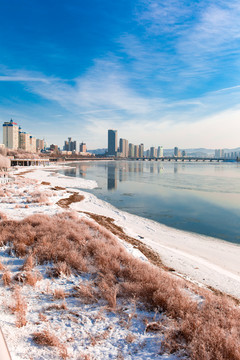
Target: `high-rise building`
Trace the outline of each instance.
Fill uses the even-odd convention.
[[[19,131],[19,149],[21,149],[27,152],[30,152],[31,151],[30,142],[30,134],[29,134],[25,132]]]
[[[75,140],[74,142],[70,136],[67,141],[64,141],[64,143],[63,150],[66,151],[70,151],[74,153],[78,153],[79,151],[79,142]]]
[[[64,141],[63,151],[64,150],[65,151],[69,151],[69,142],[68,141]]]
[[[79,151],[79,142],[75,140],[76,141],[72,141],[71,143],[70,150],[75,153],[78,153]]]
[[[44,139],[37,139],[36,142],[36,150],[39,151],[44,150],[44,146],[45,148],[44,143]]]
[[[50,151],[57,153],[58,151],[58,145],[52,144],[50,146]]]
[[[156,148],[154,147],[150,147],[150,157],[152,158],[156,157]]]
[[[138,145],[134,145],[134,157],[137,158],[139,157],[139,146]]]
[[[30,150],[32,153],[36,153],[36,138],[32,136],[30,136]]]
[[[142,158],[144,157],[144,145],[142,142],[139,146],[139,157]]]
[[[128,140],[120,138],[119,145],[119,151],[122,157],[128,157]]]
[[[84,153],[88,152],[87,151],[86,143],[83,143],[83,141],[80,145],[80,149],[79,147],[80,152]]]
[[[216,149],[215,152],[215,158],[223,158],[224,156],[224,150],[222,149]]]
[[[15,150],[18,149],[19,143],[19,129],[17,123],[13,122],[12,118],[10,121],[11,122],[4,122],[3,127],[3,144],[4,144],[6,148],[13,149]]]
[[[131,158],[135,157],[134,156],[134,146],[131,142],[129,145],[128,157]]]
[[[174,147],[174,156],[177,157],[178,157],[178,153],[179,151],[178,147]]]
[[[112,156],[116,156],[117,150],[117,130],[113,130],[109,129],[108,132],[108,155]]]
[[[162,146],[158,146],[157,153],[157,157],[159,158],[163,157],[163,147]]]

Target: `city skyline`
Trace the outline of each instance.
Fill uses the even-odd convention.
[[[71,133],[72,127],[77,137],[84,138],[89,148],[106,147],[105,129],[117,128],[124,138],[131,138],[133,143],[143,141],[146,147],[160,143],[166,148],[172,148],[178,144],[179,148],[203,147],[208,148],[234,148],[239,146],[240,116],[238,75],[240,71],[239,53],[240,43],[238,24],[240,19],[240,6],[238,1],[203,1],[195,3],[177,0],[172,2],[152,0],[135,0],[118,2],[93,0],[89,3],[80,3],[75,0],[52,2],[43,1],[32,4],[13,0],[1,3],[1,17],[0,28],[3,35],[0,42],[0,49],[3,56],[0,63],[0,121],[5,122],[12,118],[33,133],[38,133],[40,138],[47,138],[49,143],[63,144],[66,133]]]
[[[29,133],[21,130],[23,129],[12,119],[9,121],[3,123],[3,133],[2,137],[3,141],[0,144],[10,149],[24,149],[28,143],[35,149],[35,145],[31,142],[36,140],[36,148],[39,149],[55,147],[61,151],[80,153],[87,153],[87,146],[85,142],[77,140],[72,140],[72,137],[68,137],[68,140],[64,140],[63,146],[54,143],[49,146],[45,139],[37,139]],[[102,149],[109,155],[127,157],[142,157],[145,152],[147,157],[163,157],[163,146],[159,145],[153,144],[144,150],[144,143],[142,143],[135,145],[127,140],[120,137],[118,142],[118,130],[108,129],[107,148],[90,149],[89,151],[101,150],[99,154],[103,154]],[[168,148],[164,149],[168,152],[172,150],[174,156],[186,155],[187,150],[200,152],[203,156],[202,150],[214,152],[216,157],[227,157],[231,154],[232,158],[240,155],[240,147],[232,148],[209,148],[211,149],[203,148],[190,148],[174,146],[173,148]],[[9,140],[4,131],[10,126],[14,130],[15,128],[15,135],[16,139],[14,140],[14,134],[10,135]],[[114,142],[111,146],[115,148],[109,154],[109,139],[110,139],[109,134],[114,135],[114,140],[110,140],[110,142]],[[7,146],[8,141],[12,142]],[[133,151],[132,155],[128,154]],[[131,146],[134,149],[130,150]],[[220,154],[216,156],[217,153]],[[224,154],[224,156],[219,155]]]

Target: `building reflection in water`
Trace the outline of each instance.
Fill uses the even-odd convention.
[[[86,177],[87,169],[89,166],[85,165],[81,165],[81,168],[79,168],[79,173],[81,176],[82,177]]]
[[[113,190],[117,188],[117,181],[121,182],[128,181],[131,176],[131,173],[137,174],[141,175],[144,171],[144,166],[145,164],[141,161],[135,162],[137,161],[122,162],[118,161],[120,162],[110,162],[106,164],[107,170],[107,186],[108,190]],[[156,172],[160,173],[162,169],[162,166],[154,162],[150,162],[149,167],[150,173],[156,173]]]
[[[76,168],[66,168],[64,171],[64,175],[67,176],[74,176],[75,177],[77,175]]]
[[[107,186],[108,190],[113,190],[117,188],[117,171],[116,164],[114,163],[109,163],[108,165],[108,169],[107,173],[108,177]]]

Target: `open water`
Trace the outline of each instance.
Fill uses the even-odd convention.
[[[90,161],[71,164],[74,168],[61,170],[62,173],[68,176],[80,177],[97,181],[99,187],[88,191],[94,194],[99,198],[108,202],[120,209],[164,224],[175,228],[223,239],[232,242],[240,244],[240,163],[177,162],[133,161]]]

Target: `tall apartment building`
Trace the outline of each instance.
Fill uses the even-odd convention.
[[[30,150],[32,153],[36,153],[36,138],[32,136],[30,136]]]
[[[144,145],[142,142],[139,146],[139,157],[142,158],[144,157]]]
[[[75,140],[74,142],[71,137],[69,137],[67,142],[66,140],[64,143],[63,150],[66,151],[71,151],[77,153],[79,152],[79,142]]]
[[[50,151],[57,153],[58,151],[58,145],[54,144],[51,144],[50,147]]]
[[[80,152],[84,153],[88,152],[87,151],[86,143],[82,143],[84,142],[81,143],[79,148]]]
[[[178,147],[174,147],[174,156],[177,157],[178,157],[179,150]]]
[[[24,151],[29,152],[31,151],[30,142],[30,134],[29,134],[25,132],[19,131],[19,144],[18,148],[24,150]]]
[[[117,150],[117,130],[113,130],[109,129],[108,132],[108,155],[116,156]]]
[[[134,157],[137,158],[139,157],[139,146],[138,145],[134,145]]]
[[[36,150],[39,151],[44,150],[45,146],[44,144],[44,140],[42,139],[37,139],[36,142]]]
[[[160,158],[158,157],[163,157],[163,147],[162,146],[158,146],[157,153],[157,157]]]
[[[3,127],[3,143],[5,146],[5,147],[10,149],[17,150],[19,145],[19,128],[17,124],[11,119],[10,122],[4,122]]]
[[[128,157],[133,158],[134,156],[134,146],[131,142],[129,145],[129,148]]]
[[[150,157],[152,158],[156,157],[157,153],[156,152],[156,148],[154,147],[150,147]]]
[[[120,138],[119,145],[119,152],[120,152],[122,157],[128,157],[128,140]]]
[[[216,149],[215,152],[215,158],[220,158],[224,157],[224,150],[222,149]]]
[[[71,151],[77,153],[79,152],[79,141],[75,140],[76,141],[72,141],[71,146]]]

